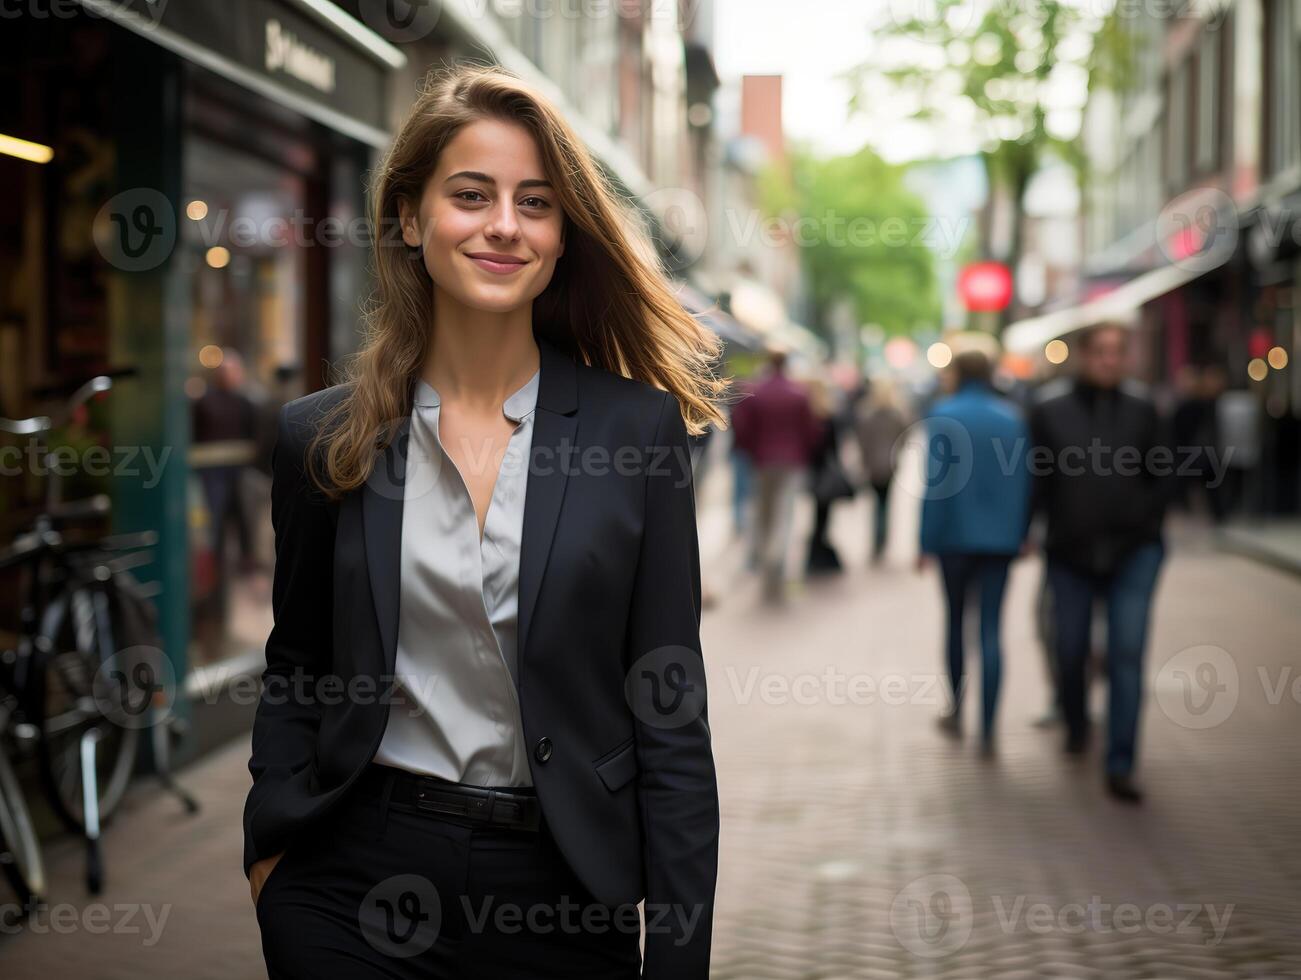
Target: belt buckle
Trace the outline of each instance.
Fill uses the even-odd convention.
[[[490,820],[493,810],[493,801],[488,791],[462,785],[458,785],[452,789],[429,782],[421,783],[415,804],[420,809],[436,813],[458,816],[477,821]]]
[[[524,821],[524,804],[518,794],[505,793],[500,791],[495,791],[495,803],[497,803],[502,825],[512,827],[521,827]]]
[[[492,790],[483,790],[475,789],[472,804],[476,813],[476,817],[486,823],[492,823],[496,800],[496,792]]]

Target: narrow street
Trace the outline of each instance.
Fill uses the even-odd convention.
[[[911,556],[894,555],[889,569],[865,571],[865,507],[841,513],[834,533],[854,571],[844,580],[808,591],[787,614],[755,614],[747,590],[711,617],[706,641],[714,659],[710,703],[726,825],[713,976],[724,978],[903,977],[1276,977],[1301,975],[1301,860],[1294,845],[1301,803],[1279,787],[1294,782],[1301,763],[1296,636],[1301,635],[1301,581],[1248,560],[1226,555],[1192,535],[1177,535],[1155,607],[1139,767],[1148,797],[1141,808],[1124,807],[1104,794],[1098,758],[1073,763],[1061,754],[1059,733],[1034,727],[1047,706],[1047,674],[1030,622],[1040,565],[1028,559],[1015,564],[1005,619],[1000,745],[996,759],[980,758],[975,737],[978,686],[968,691],[965,744],[948,741],[934,725],[943,701],[935,678],[942,644],[940,591],[935,572],[911,573]],[[1206,664],[1218,671],[1207,693],[1185,691],[1184,678],[1206,679]],[[1097,688],[1095,717],[1105,717],[1104,689]]]
[[[1105,796],[1094,758],[1071,764],[1059,754],[1059,735],[1033,726],[1047,704],[1044,666],[1029,624],[1038,564],[1028,559],[1015,565],[1008,611],[1000,748],[994,760],[977,755],[970,711],[966,742],[949,742],[933,724],[941,708],[939,590],[933,571],[913,572],[909,500],[902,498],[887,566],[866,570],[866,505],[857,501],[834,516],[833,536],[850,569],[841,580],[798,589],[785,612],[762,611],[731,534],[720,469],[702,503],[702,549],[719,604],[705,615],[705,648],[711,664],[709,701],[724,821],[712,975],[719,978],[1030,977],[1280,977],[1301,975],[1301,860],[1294,845],[1300,806],[1281,786],[1294,781],[1301,759],[1295,637],[1301,634],[1301,580],[1217,550],[1193,533],[1182,533],[1162,582],[1150,652],[1141,770],[1148,797],[1142,808],[1126,808]],[[253,978],[266,975],[239,855],[247,748],[242,738],[183,774],[204,805],[195,819],[144,782],[107,835],[109,890],[90,905],[80,886],[81,854],[73,841],[52,847],[54,911],[20,935],[2,936],[7,980],[57,976]],[[1216,669],[1210,695],[1184,691],[1183,677],[1207,679],[1206,663]]]

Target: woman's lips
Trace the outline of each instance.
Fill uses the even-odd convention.
[[[470,260],[487,271],[500,275],[509,275],[523,268],[526,263],[519,261],[500,261],[470,255]]]

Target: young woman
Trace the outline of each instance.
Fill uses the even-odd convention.
[[[281,410],[272,493],[277,555],[264,687],[253,729],[244,859],[271,977],[636,978],[706,978],[708,970],[719,820],[699,633],[701,598],[689,435],[723,419],[715,403],[727,384],[712,374],[720,342],[684,310],[593,161],[556,109],[507,71],[472,66],[432,75],[391,147],[372,188],[377,291],[363,343],[342,383],[292,401]]]

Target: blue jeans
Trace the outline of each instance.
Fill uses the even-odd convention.
[[[887,541],[889,496],[890,482],[872,484],[875,496],[875,505],[872,550],[872,557],[874,561],[879,560],[884,552]]]
[[[1107,602],[1108,740],[1104,767],[1109,774],[1126,775],[1134,768],[1140,705],[1143,694],[1143,663],[1152,599],[1165,548],[1160,541],[1143,545],[1131,552],[1111,575],[1093,577],[1052,559],[1048,563],[1048,577],[1054,596],[1061,705],[1071,739],[1082,740],[1087,734],[1087,663],[1091,645],[1092,606],[1096,596]]]
[[[730,455],[733,470],[732,499],[733,532],[739,535],[746,529],[745,513],[745,505],[751,494],[753,468],[748,454],[739,450],[733,450]]]
[[[964,685],[964,615],[968,593],[975,587],[979,589],[980,630],[982,665],[982,736],[988,740],[992,735],[1001,678],[1001,611],[1011,556],[991,554],[939,554],[939,560],[948,608],[947,655],[955,712],[960,704]]]

